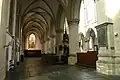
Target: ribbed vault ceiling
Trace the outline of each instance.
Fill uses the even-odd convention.
[[[19,0],[20,8],[21,6],[21,10],[20,14],[22,15],[21,19],[22,17],[22,25],[23,35],[25,35],[25,36],[29,34],[27,33],[33,33],[38,34],[39,38],[43,40],[44,40],[45,35],[49,33],[50,28],[52,28],[54,24],[55,26],[56,24],[56,20],[58,16],[57,17],[58,13],[59,5],[61,5],[65,7],[67,6],[68,2],[68,0]]]

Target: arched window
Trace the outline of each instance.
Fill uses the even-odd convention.
[[[85,14],[84,5],[84,1],[82,1],[80,11],[80,16],[79,29],[79,34],[81,31],[84,35],[85,33],[85,26],[84,28],[85,24],[85,16],[86,18]]]
[[[31,34],[29,37],[29,42],[28,40],[29,48],[35,48],[35,43],[36,39],[34,34]]]
[[[79,32],[83,32],[81,33],[86,34],[87,29],[91,27],[93,27],[97,25],[96,12],[96,5],[94,0],[83,0],[81,4],[80,13],[80,19],[79,28]]]
[[[87,0],[83,1],[85,2],[84,6],[85,4],[86,14],[87,18],[86,19],[86,27],[90,25],[95,23],[96,21],[96,15],[95,2],[94,0]]]
[[[69,29],[67,19],[65,16],[64,28],[64,34],[65,32],[65,28],[67,32],[68,35],[69,33]]]

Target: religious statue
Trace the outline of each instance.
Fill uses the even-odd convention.
[[[69,37],[65,28],[65,34],[63,36],[63,47],[64,51],[63,49],[63,55],[64,55],[68,56],[69,54],[69,45],[68,47],[69,41]]]

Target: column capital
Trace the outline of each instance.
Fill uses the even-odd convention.
[[[49,41],[50,39],[50,37],[46,37],[48,38],[45,40]]]
[[[68,20],[68,25],[75,24],[79,24],[79,19],[70,19],[72,20]]]
[[[49,37],[54,38],[55,38],[55,36],[57,35],[53,34]]]
[[[44,40],[40,42],[42,43],[43,44],[47,41]]]
[[[56,33],[63,33],[64,31],[64,29],[58,29],[57,28]]]

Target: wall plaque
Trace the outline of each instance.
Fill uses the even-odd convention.
[[[107,47],[108,46],[107,41],[107,27],[108,23],[104,23],[102,24],[101,24],[95,27],[97,30],[98,42],[99,47]]]

